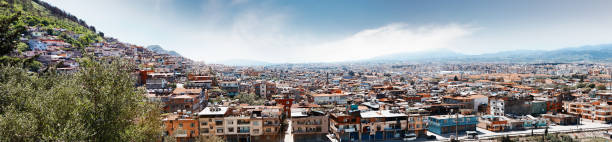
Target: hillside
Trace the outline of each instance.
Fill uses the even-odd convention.
[[[159,45],[150,45],[146,47],[148,49],[156,53],[161,54],[167,54],[172,56],[176,56],[180,57],[181,55],[175,51],[170,50],[170,51],[164,49]]]
[[[0,0],[0,13],[4,16],[18,16],[19,21],[18,24],[29,27],[36,27],[51,34],[55,34],[61,39],[71,44],[75,47],[83,47],[95,42],[102,41],[104,34],[96,31],[95,27],[87,25],[84,21],[56,7],[49,5],[48,3],[37,0]],[[52,29],[64,29],[80,36],[76,37],[68,36],[64,34],[53,33]]]

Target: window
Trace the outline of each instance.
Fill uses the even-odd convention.
[[[207,128],[202,128],[201,130],[200,128],[200,133],[209,133],[209,129]]]
[[[227,123],[228,125],[232,125],[233,124],[233,120],[228,120]]]
[[[215,125],[223,125],[223,121],[221,120],[215,120]]]
[[[192,128],[195,127],[195,123],[191,123],[191,126]]]
[[[231,128],[228,128],[228,132],[234,133],[232,132],[234,132],[234,128],[233,127],[229,127]]]
[[[258,121],[253,121],[252,123],[253,125],[258,126],[258,124],[259,126]]]
[[[179,128],[182,128],[183,127],[183,123],[179,123]]]
[[[266,132],[271,132],[271,128],[266,128]]]
[[[253,129],[253,133],[259,133],[259,129]]]
[[[208,122],[204,121],[200,123],[202,124],[200,125],[208,125]]]
[[[223,128],[217,128],[217,133],[223,133]]]
[[[238,127],[238,128],[237,132],[240,133],[249,133],[250,132],[250,128],[248,127]]]

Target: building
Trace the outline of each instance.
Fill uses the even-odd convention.
[[[200,110],[203,106],[201,101],[205,100],[204,94],[201,89],[193,89],[177,88],[173,91],[173,95],[167,97],[167,101],[165,101],[166,107],[165,105],[164,110],[167,112],[174,112],[178,110],[183,110],[189,112],[196,112]]]
[[[238,95],[240,88],[239,90],[239,85],[237,81],[223,81],[219,83],[220,88],[226,92],[228,96],[232,97]]]
[[[190,115],[187,115],[181,112],[179,113],[169,114],[162,117],[164,117],[162,120],[164,130],[163,135],[166,136],[171,136],[176,138],[177,142],[190,142],[195,140],[199,135],[198,122],[197,120],[190,117]]]
[[[359,137],[359,133],[358,129],[362,127],[360,127],[361,122],[359,112],[350,112],[346,113],[334,113],[330,114],[329,123],[330,121],[329,128],[330,133],[334,134],[334,138],[339,140],[342,141],[358,141],[360,136]]]
[[[486,115],[484,116],[480,116],[479,118],[477,127],[491,131],[495,132],[499,132],[507,130],[509,126],[509,122],[501,116],[490,115]]]
[[[456,96],[452,96],[448,95],[450,96],[444,96],[443,99],[444,102],[450,104],[461,104],[464,106],[461,108],[466,109],[473,109],[474,112],[478,112],[478,107],[481,105],[487,105],[489,101],[489,99],[487,96],[481,95],[472,95]]]
[[[294,141],[299,142],[320,142],[329,141],[325,135],[327,135],[329,131],[329,117],[323,112],[317,111],[313,111],[309,109],[292,108],[291,121],[291,131],[293,135]]]
[[[224,124],[224,116],[230,112],[228,107],[207,107],[200,111],[197,115],[197,120],[199,123],[199,128],[200,136],[207,138],[211,136],[220,136],[224,135],[224,132],[226,128]]]
[[[612,122],[612,106],[607,104],[606,102],[602,103],[599,101],[595,101],[597,102],[573,102],[565,103],[564,106],[565,111],[569,114],[576,116],[580,118],[586,119],[599,122],[602,123],[608,123]]]
[[[408,116],[398,110],[380,110],[378,111],[368,111],[360,113],[361,117],[361,122],[359,130],[361,134],[360,141],[374,141],[385,140],[402,140],[402,134],[405,134],[408,126]]]
[[[327,104],[347,104],[347,100],[348,96],[349,95],[336,93],[334,94],[315,94],[311,95],[313,99],[315,104],[320,104],[318,105]]]
[[[524,103],[527,102],[531,102],[531,101],[524,98],[518,98],[502,96],[496,96],[489,98],[489,110],[491,115],[503,116],[506,114],[518,115],[521,116],[533,114],[532,113],[531,103]]]
[[[530,102],[529,102],[531,110],[531,114],[534,115],[538,115],[547,113],[547,109],[546,111],[547,106],[545,101],[532,101]]]
[[[476,116],[472,115],[438,115],[436,116],[429,116],[428,119],[428,130],[431,132],[438,134],[443,134],[455,132],[457,130],[459,133],[467,131],[476,131],[476,126],[478,123],[478,119]]]
[[[408,116],[408,126],[406,130],[407,135],[408,134],[414,134],[418,137],[425,137],[427,134],[427,129],[426,122],[427,118],[429,115],[427,111],[423,109],[417,108],[406,108],[405,112]]]
[[[544,114],[543,113],[542,118],[548,119],[549,121],[559,125],[574,125],[578,124],[579,120],[579,118],[575,116],[566,114]]]

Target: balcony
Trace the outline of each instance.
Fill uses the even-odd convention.
[[[321,125],[321,122],[297,122],[298,125]]]
[[[384,130],[387,131],[398,131],[402,129],[399,127],[385,127]]]
[[[263,125],[264,126],[280,126],[280,123],[268,123],[264,122]]]

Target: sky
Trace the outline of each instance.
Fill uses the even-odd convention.
[[[552,50],[561,48],[612,43],[612,0],[587,0],[583,1],[567,0],[389,0],[382,1],[376,0],[44,0],[84,20],[109,36],[117,38],[121,41],[143,46],[159,45],[168,50],[174,50],[186,57],[197,61],[212,62],[221,62],[231,60],[252,60],[278,63],[334,62],[366,59],[390,54],[437,50],[448,50],[465,54],[480,54],[516,50]]]

